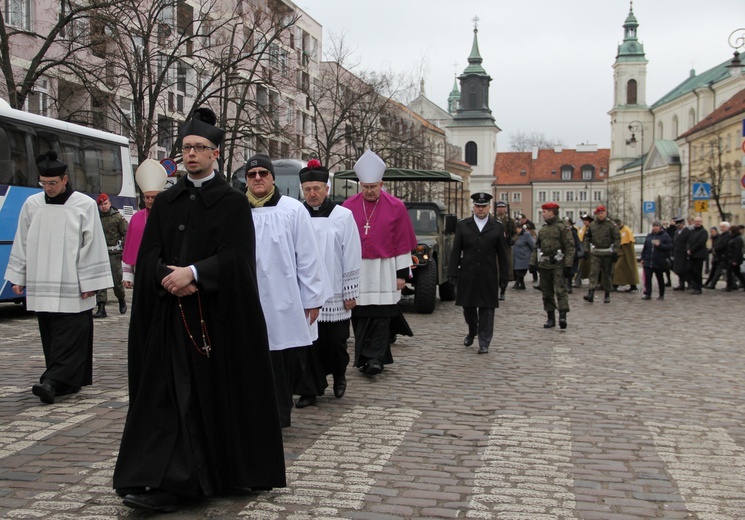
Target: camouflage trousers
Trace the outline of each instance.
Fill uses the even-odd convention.
[[[567,312],[571,309],[569,309],[566,280],[563,275],[563,269],[561,267],[549,269],[540,269],[540,287],[543,298],[544,310],[552,314],[557,309],[562,312]]]
[[[592,254],[591,259],[591,265],[589,279],[589,290],[602,289],[608,293],[612,290],[613,265],[614,265],[613,257],[609,255],[602,255]]]
[[[116,252],[114,253],[109,253],[112,276],[114,283],[113,290],[117,300],[125,300],[125,295],[122,276],[122,252]],[[107,303],[107,289],[97,291],[96,296],[96,303]]]

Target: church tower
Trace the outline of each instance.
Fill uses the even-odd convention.
[[[624,40],[619,46],[614,66],[614,105],[609,114],[611,118],[611,153],[609,167],[611,177],[624,165],[634,160],[651,148],[653,141],[653,116],[646,102],[646,71],[648,62],[645,57],[643,45],[639,42],[637,33],[638,23],[633,11],[633,0],[630,4],[630,10],[624,24]],[[632,136],[633,132],[636,146],[632,147],[626,143]]]
[[[496,137],[499,131],[489,106],[489,86],[492,79],[483,67],[478,45],[478,17],[474,17],[473,42],[471,52],[468,58],[468,65],[460,77],[460,98],[457,104],[449,98],[448,106],[453,116],[453,120],[448,126],[453,144],[461,147],[464,155],[462,159],[472,167],[469,188],[470,193],[481,192],[492,193],[493,171],[496,154]],[[458,91],[456,85],[451,95]]]
[[[448,114],[454,115],[457,111],[459,107],[460,99],[460,92],[458,87],[457,78],[454,78],[453,88],[450,93],[448,97]]]

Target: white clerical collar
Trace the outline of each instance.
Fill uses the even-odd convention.
[[[188,180],[193,183],[195,187],[200,188],[206,182],[213,179],[215,176],[215,174],[214,169],[209,176],[199,179],[195,179],[193,178],[189,175],[187,175]]]

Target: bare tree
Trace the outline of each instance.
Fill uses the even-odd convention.
[[[519,152],[529,152],[535,147],[542,149],[551,149],[555,146],[564,146],[558,139],[552,141],[547,139],[544,134],[534,131],[525,131],[519,130],[509,134],[509,147],[510,151]]]
[[[711,184],[711,197],[714,201],[721,220],[728,220],[729,214],[725,211],[723,198],[728,193],[724,188],[726,180],[733,175],[733,171],[738,172],[742,164],[738,161],[728,162],[723,159],[727,152],[721,135],[717,133],[710,136],[705,145],[705,150],[691,165],[691,181]]]
[[[97,41],[88,37],[86,28],[98,12],[116,5],[119,0],[96,0],[88,2],[74,2],[67,0],[61,0],[59,12],[49,11],[47,19],[42,14],[33,21],[30,13],[22,9],[14,9],[7,1],[8,9],[0,10],[0,70],[2,70],[2,94],[6,95],[9,103],[13,108],[22,109],[41,77],[69,74],[75,75],[78,70],[78,62],[75,57],[88,54]],[[21,58],[23,65],[14,67],[12,58]]]

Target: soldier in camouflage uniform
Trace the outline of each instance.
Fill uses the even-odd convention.
[[[540,270],[540,287],[543,297],[544,309],[547,314],[547,321],[543,328],[552,328],[556,326],[555,315],[555,309],[559,308],[559,324],[561,329],[567,329],[567,314],[569,310],[566,281],[572,277],[571,271],[575,253],[574,240],[570,230],[558,216],[559,205],[553,201],[542,205],[543,217],[545,224],[539,231],[536,247],[531,257],[530,266],[531,273]]]
[[[514,281],[513,267],[512,246],[514,241],[515,229],[515,221],[509,216],[507,203],[503,201],[496,202],[496,214],[494,218],[502,224],[505,235],[505,244],[507,248],[508,266],[508,273],[500,273],[499,278],[499,283],[500,289],[499,300],[505,300],[506,290],[509,281]]]
[[[614,222],[607,218],[606,207],[598,206],[595,211],[595,218],[584,235],[583,240],[585,255],[590,255],[591,263],[588,294],[582,298],[591,303],[594,301],[594,293],[597,286],[603,287],[604,292],[604,303],[609,303],[612,284],[612,272],[613,266],[618,257],[617,252],[620,248],[620,231]]]
[[[113,289],[119,303],[119,313],[126,314],[127,308],[122,278],[122,251],[128,225],[125,219],[116,208],[112,208],[108,195],[103,192],[97,200],[101,220],[107,245],[114,285]],[[105,306],[107,302],[107,289],[97,291],[96,298],[98,308],[92,317],[101,318],[107,317]]]

